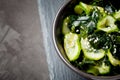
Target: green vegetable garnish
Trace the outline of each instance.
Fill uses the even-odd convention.
[[[69,61],[75,66],[81,70],[90,74],[92,74],[96,76],[99,75],[113,75],[120,74],[120,8],[119,10],[114,7],[110,1],[99,0],[95,0],[89,4],[87,4],[83,2],[77,2],[79,3],[75,5],[73,9],[74,12],[66,17],[63,22],[62,31],[63,36],[64,34],[64,42],[63,40],[64,49]]]

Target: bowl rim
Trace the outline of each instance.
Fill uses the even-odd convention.
[[[64,10],[65,7],[70,4],[71,0],[70,0],[66,1],[66,2],[61,5],[63,6],[60,6],[60,8],[58,10],[53,22],[53,30],[52,28],[53,32],[52,30],[52,36],[53,42],[55,49],[56,50],[58,55],[63,62],[72,70],[77,73],[81,76],[82,76],[90,80],[91,79],[98,79],[102,80],[100,79],[104,80],[108,79],[111,80],[116,79],[120,79],[120,73],[119,75],[111,76],[95,76],[91,74],[89,74],[85,72],[84,72],[81,70],[77,68],[71,64],[70,65],[67,61],[62,55],[57,45],[57,43],[55,35],[55,29],[57,24],[56,23],[57,19],[58,19],[60,14],[62,10]]]

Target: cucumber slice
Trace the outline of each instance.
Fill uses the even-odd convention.
[[[80,45],[79,36],[78,34],[73,33],[69,32],[71,33],[66,34],[64,40],[64,48],[67,56],[70,61],[74,61],[79,58],[80,53],[81,49]]]
[[[88,14],[92,11],[93,7],[93,6],[86,4],[82,2],[81,3],[80,1],[79,6],[81,6],[82,10],[85,11],[86,14]]]
[[[113,15],[115,19],[120,20],[120,9],[117,13],[116,11],[114,15]]]
[[[104,8],[100,7],[101,6],[96,6],[100,11],[102,14],[105,14],[105,12]]]
[[[92,65],[88,68],[87,72],[93,74],[97,76],[98,74],[102,74],[102,75],[106,74],[110,72],[110,65],[106,65],[104,62],[100,65],[92,66]]]
[[[118,27],[115,25],[115,21],[117,21],[111,16],[106,16],[101,20],[99,20],[97,24],[97,28],[98,30],[102,30],[108,33],[118,31]]]
[[[81,39],[81,46],[84,53],[84,56],[89,59],[94,60],[98,60],[104,57],[105,53],[105,51],[101,49],[94,49],[90,44],[87,38],[83,39],[82,37]]]
[[[80,14],[83,12],[83,11],[80,5],[76,5],[74,9],[75,13]]]
[[[97,67],[99,71],[100,74],[106,74],[110,72],[110,66],[109,66],[104,63],[103,62],[101,66]]]
[[[114,66],[115,66],[119,65],[120,67],[120,60],[114,58],[111,53],[109,49],[107,55],[108,56],[110,63]]]
[[[90,66],[86,72],[92,74],[94,74],[96,77],[99,73],[99,71],[97,67],[95,66]]]
[[[68,27],[68,23],[70,22],[70,18],[68,17],[66,17],[63,22],[62,31],[63,34],[66,34],[70,32],[70,29]]]

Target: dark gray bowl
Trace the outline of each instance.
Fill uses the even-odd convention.
[[[80,0],[71,0],[71,1],[66,2],[59,10],[54,21],[53,28],[53,39],[55,47],[59,56],[63,61],[66,65],[74,71],[78,73],[80,75],[90,80],[90,79],[94,79],[97,80],[95,79],[100,80],[116,80],[120,79],[120,75],[112,76],[96,76],[86,73],[81,70],[80,70],[72,65],[69,61],[67,57],[63,48],[63,41],[62,43],[63,36],[61,32],[62,32],[62,28],[61,30],[62,26],[61,28],[63,20],[68,14],[72,14],[73,10],[72,12],[73,8],[73,6],[76,5],[77,2],[80,1]],[[92,0],[90,0],[81,0],[81,1],[88,3],[90,3],[88,2]],[[119,0],[118,4],[120,2]]]

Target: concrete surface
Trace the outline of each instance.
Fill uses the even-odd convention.
[[[37,1],[35,0],[0,0],[0,80],[49,80],[48,71],[45,53],[42,40],[43,41],[39,18],[37,5]]]

